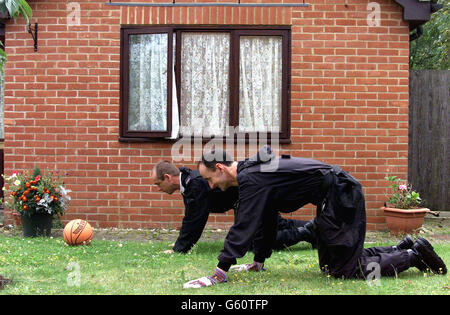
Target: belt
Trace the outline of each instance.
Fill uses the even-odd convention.
[[[342,173],[342,169],[337,165],[333,165],[331,171],[329,171],[335,174],[338,175],[341,173]]]
[[[337,165],[333,165],[331,169],[329,171],[324,177],[324,179],[321,188],[321,194],[322,198],[320,199],[323,201],[318,204],[322,204],[326,197],[327,197],[329,189],[333,183],[334,181],[334,177],[337,176],[343,172],[341,168]]]
[[[342,173],[342,169],[337,165],[333,165],[329,172],[324,176],[324,180],[322,186],[322,191],[328,191],[328,189],[331,185],[333,181],[333,176],[337,176]]]

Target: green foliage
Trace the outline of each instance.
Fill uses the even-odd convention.
[[[0,72],[3,73],[3,68],[7,60],[7,56],[3,48],[4,46],[2,42],[0,40]]]
[[[437,70],[446,70],[450,69],[450,0],[440,0],[439,3],[445,5],[442,9],[432,14],[430,21],[423,25],[423,35],[410,43],[410,70],[422,70],[426,69]]]
[[[26,20],[28,24],[32,16],[32,10],[28,3],[24,0],[0,0],[0,12],[7,13],[8,13],[10,17],[15,19],[19,17],[19,16],[23,16]]]
[[[0,12],[9,14],[10,17],[14,19],[19,18],[17,17],[22,16],[26,19],[27,25],[32,17],[32,10],[28,3],[24,0],[0,0]],[[3,74],[3,69],[7,59],[6,53],[3,49],[4,45],[0,42],[1,43],[0,52],[0,70]]]
[[[413,191],[410,185],[409,185],[403,180],[394,176],[386,176],[385,179],[391,182],[392,195],[389,198],[388,202],[392,207],[402,209],[413,209],[418,207],[422,204],[422,200],[417,192]]]
[[[67,194],[68,190],[63,187],[63,182],[60,176],[56,176],[49,172],[42,176],[39,168],[35,167],[31,177],[28,172],[21,173],[15,172],[12,176],[8,177],[3,176],[8,187],[3,189],[5,193],[5,206],[18,212],[22,215],[30,216],[37,213],[46,213],[59,216],[63,215],[69,203],[70,198]]]
[[[39,167],[35,166],[33,172],[32,178],[35,178],[39,175],[41,175],[41,171]]]

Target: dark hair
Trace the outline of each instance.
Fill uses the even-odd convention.
[[[213,149],[212,151],[206,152],[203,153],[201,161],[197,162],[202,164],[207,168],[213,171],[215,171],[217,162],[226,166],[230,166],[233,162],[234,161],[232,157],[225,151],[221,149]]]
[[[163,180],[164,180],[164,174],[168,174],[174,176],[176,176],[180,174],[180,170],[173,164],[167,160],[163,160],[158,162],[155,166],[155,171],[158,179]]]

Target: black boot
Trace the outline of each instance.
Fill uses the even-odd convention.
[[[415,251],[412,249],[407,249],[410,261],[410,266],[418,268],[419,270],[424,272],[425,271],[427,270],[427,267],[422,261],[419,254]]]
[[[414,244],[414,240],[409,236],[407,236],[401,240],[396,246],[394,246],[392,247],[396,250],[403,250],[410,249],[412,248]]]
[[[307,222],[303,227],[299,227],[298,230],[301,239],[307,242],[311,243],[313,248],[317,248],[317,242],[315,230],[315,226],[313,222],[313,220]]]
[[[416,241],[413,246],[412,250],[408,250],[409,253],[411,251],[415,253],[412,255],[410,254],[411,261],[411,265],[416,267],[423,271],[430,269],[433,273],[445,275],[447,273],[447,269],[445,264],[439,256],[437,255],[432,246],[426,239],[420,237]]]

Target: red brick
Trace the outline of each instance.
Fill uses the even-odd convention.
[[[66,15],[66,2],[56,0],[49,3],[33,3],[34,18],[44,27],[38,54],[33,53],[23,20],[6,25],[8,62],[5,71],[5,172],[28,165],[32,155],[37,155],[39,163],[51,163],[65,169],[69,175],[67,180],[76,197],[66,217],[85,217],[95,226],[145,227],[179,226],[183,215],[181,196],[162,196],[148,181],[153,162],[170,156],[170,145],[163,143],[128,144],[118,143],[120,63],[120,24],[227,24],[292,25],[291,104],[291,144],[283,145],[283,150],[303,156],[320,158],[338,164],[362,180],[366,190],[369,228],[386,228],[378,209],[384,199],[384,182],[377,177],[392,164],[404,178],[407,172],[408,84],[409,31],[399,6],[382,0],[382,27],[367,27],[365,2],[348,5],[314,2],[307,8],[173,8],[107,7],[99,3],[82,3],[83,10],[82,25],[69,27],[57,23]],[[208,226],[228,227],[233,222],[233,216],[215,215]],[[290,217],[312,217],[315,210],[309,206]],[[86,185],[96,191],[88,193]],[[142,184],[136,187],[134,180]],[[118,216],[118,204],[122,209]]]

